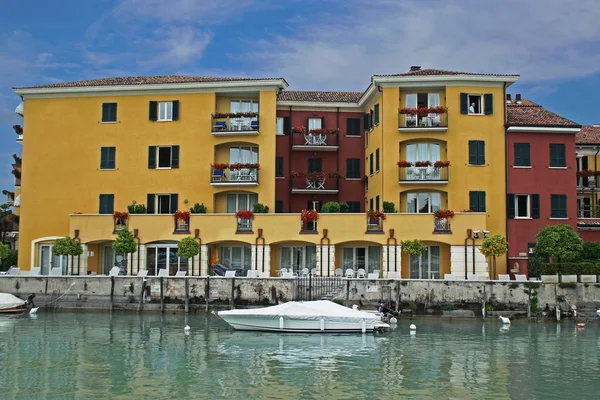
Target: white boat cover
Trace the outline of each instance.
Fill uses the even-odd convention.
[[[5,309],[7,309],[23,305],[27,304],[25,303],[27,302],[11,294],[5,293],[0,293],[0,310]]]
[[[265,318],[273,318],[286,317],[301,320],[318,320],[323,317],[328,318],[334,318],[342,322],[359,322],[365,320],[378,320],[378,317],[374,314],[351,309],[333,302],[326,300],[318,300],[320,301],[298,302],[289,302],[274,306],[252,309],[241,309],[221,311],[217,314],[220,316],[231,316],[235,315],[244,316],[259,316]]]

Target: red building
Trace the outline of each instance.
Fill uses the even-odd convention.
[[[577,224],[576,151],[575,136],[582,126],[551,112],[537,104],[521,98],[518,93],[513,101],[507,94],[507,126],[506,130],[507,162],[507,198],[508,268],[511,273],[527,274],[528,257],[532,255],[537,233],[547,225],[558,224],[568,224],[576,228]]]
[[[358,105],[362,92],[329,92],[295,91],[286,90],[279,95],[277,105],[276,172],[276,212],[284,213],[299,212],[303,209],[319,209],[324,204],[331,201],[348,203],[350,212],[364,212],[364,152],[365,146],[362,119],[363,114]]]

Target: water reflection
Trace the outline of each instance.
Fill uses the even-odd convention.
[[[0,383],[3,397],[152,398],[344,398],[523,398],[570,397],[575,386],[580,397],[597,397],[597,385],[593,379],[583,381],[575,374],[565,375],[564,371],[582,370],[589,376],[597,376],[600,371],[598,333],[600,324],[579,331],[566,321],[559,325],[516,323],[509,327],[499,326],[497,322],[420,320],[417,333],[408,331],[409,322],[401,319],[396,330],[384,334],[320,335],[235,332],[222,322],[209,315],[98,314],[42,313],[36,318],[0,318]],[[182,329],[186,324],[192,328],[188,333]]]

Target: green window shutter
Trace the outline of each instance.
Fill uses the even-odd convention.
[[[530,166],[530,143],[514,143],[514,166]]]
[[[360,136],[360,119],[356,118],[347,118],[346,121],[346,134],[349,136]]]
[[[468,94],[466,93],[460,93],[460,110],[461,114],[468,114],[469,110],[468,98]]]
[[[370,175],[373,175],[374,171],[374,161],[373,154],[371,153],[369,158],[370,168]]]
[[[493,94],[489,93],[488,94],[484,94],[484,114],[489,115],[493,114]]]
[[[108,122],[110,117],[109,114],[110,114],[109,105],[108,103],[103,103],[102,106],[102,122]]]
[[[100,169],[108,169],[107,163],[108,161],[108,148],[106,147],[101,147],[101,152]]]
[[[116,167],[116,147],[109,147],[108,154],[108,168],[111,169],[115,169]]]
[[[474,212],[478,212],[479,208],[479,202],[478,204],[479,198],[476,191],[471,191],[469,192],[470,204],[469,209]]]
[[[100,194],[99,203],[99,214],[113,214],[114,210],[114,194]]]
[[[507,194],[507,218],[515,218],[515,199],[514,194]]]
[[[469,141],[469,165],[485,165],[485,141]]]
[[[288,115],[288,117],[283,117],[283,133],[286,135],[290,134],[292,129],[291,123],[291,119]]]
[[[551,218],[558,218],[558,195],[551,194]]]
[[[155,212],[155,194],[147,194],[147,214],[154,214]]]
[[[540,198],[539,194],[532,194],[531,197],[531,217],[535,219],[541,218],[540,217]]]
[[[172,103],[172,119],[173,121],[177,121],[179,118],[179,100],[174,100]]]
[[[171,214],[175,214],[178,209],[178,194],[171,194],[170,197],[170,212]]]
[[[564,144],[550,144],[550,167],[566,167],[566,163],[565,146]]]
[[[372,110],[371,109],[369,113],[369,118],[370,128],[371,130],[374,126],[374,111]]]
[[[477,141],[477,160],[476,164],[479,165],[485,165],[485,142],[483,141]]]
[[[380,119],[379,112],[379,104],[375,104],[374,107],[374,122],[376,125],[379,124]]]
[[[380,169],[380,156],[379,149],[376,149],[376,156],[375,167],[376,171],[379,171]]]
[[[363,115],[363,127],[364,131],[369,131],[370,129],[370,114],[366,113],[364,114]]]
[[[282,157],[276,157],[276,177],[284,177],[284,158]]]
[[[283,213],[283,201],[281,200],[276,200],[275,203],[275,213]]]
[[[322,172],[322,159],[320,158],[309,158],[308,161],[308,173],[317,172]]]
[[[149,146],[148,157],[148,168],[151,169],[155,169],[156,167],[156,159],[157,153],[156,155],[157,150],[156,146]]]
[[[179,157],[180,149],[178,145],[175,145],[171,147],[171,168],[179,168]]]
[[[479,194],[479,212],[486,212],[486,192],[484,191],[480,191]]]
[[[152,121],[157,121],[158,117],[158,102],[156,101],[150,101],[149,104],[149,120]]]

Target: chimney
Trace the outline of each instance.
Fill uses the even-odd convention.
[[[511,102],[511,94],[506,94],[506,102],[507,104],[511,104],[512,100]]]
[[[522,99],[521,94],[516,94],[516,102],[517,104],[521,104],[522,103]]]
[[[410,69],[411,72],[416,71],[417,71],[421,70],[421,66],[411,66]]]

